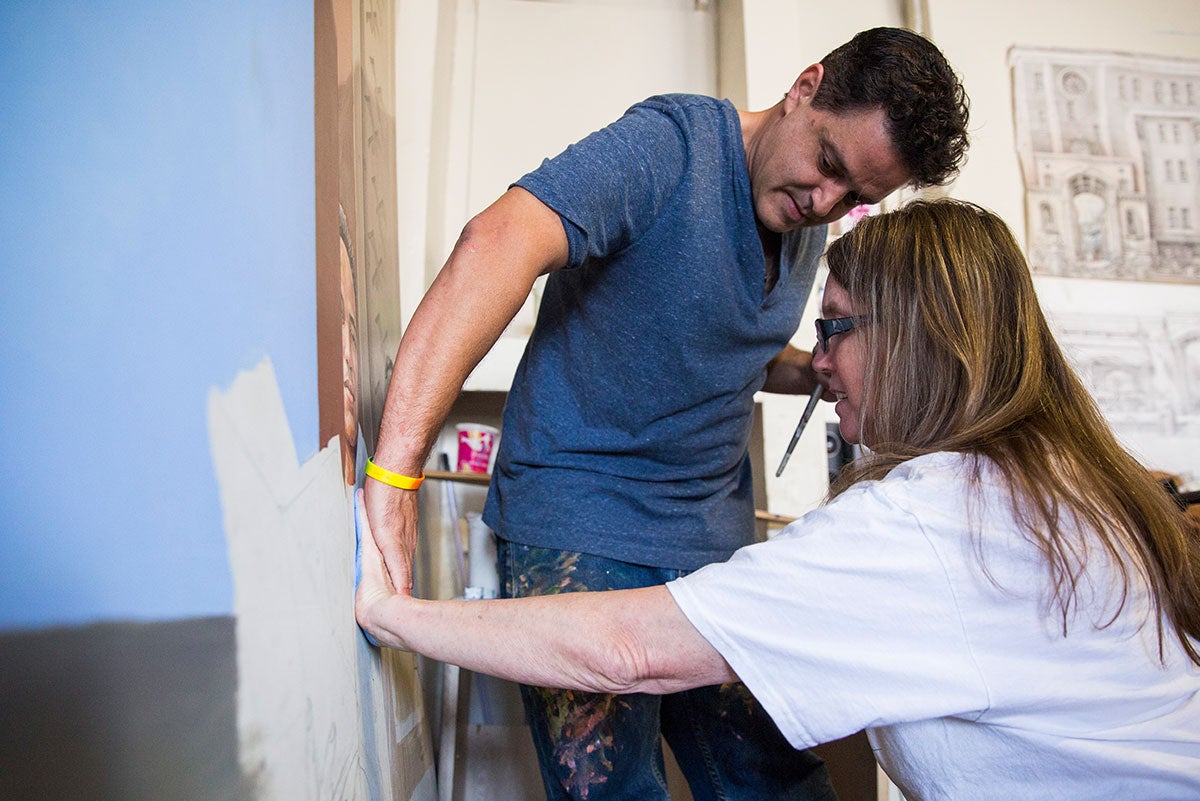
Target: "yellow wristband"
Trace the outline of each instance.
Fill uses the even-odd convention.
[[[416,490],[421,484],[425,477],[423,471],[420,477],[415,478],[390,471],[381,467],[374,463],[368,457],[365,468],[365,475],[393,487],[405,490]]]

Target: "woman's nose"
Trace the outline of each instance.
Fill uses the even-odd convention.
[[[814,371],[822,373],[832,373],[832,361],[826,349],[820,346],[820,344],[815,344],[812,353],[813,353],[812,366]]]

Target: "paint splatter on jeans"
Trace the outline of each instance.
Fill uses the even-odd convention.
[[[837,801],[822,761],[811,752],[794,750],[743,684],[732,683],[663,696],[640,694],[612,695],[522,687],[522,694],[549,801],[664,801],[668,798],[660,734],[666,739],[697,801]],[[586,554],[527,546],[500,540],[498,550],[504,597],[522,597],[572,592],[638,588],[662,584],[683,575],[684,571],[641,566]]]

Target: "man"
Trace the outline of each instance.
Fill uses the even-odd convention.
[[[680,95],[652,98],[521,179],[490,207],[470,221],[401,340],[364,501],[393,583],[409,593],[417,514],[414,484],[461,385],[519,309],[537,276],[549,273],[537,322],[507,400],[502,441],[483,519],[500,537],[501,576],[507,596],[656,585],[728,556],[755,537],[748,444],[755,391],[812,392],[818,385],[809,354],[791,347],[826,237],[825,225],[859,204],[877,203],[900,186],[941,184],[956,172],[966,147],[967,100],[956,76],[935,46],[911,32],[882,28],[864,32],[802,72],[779,104],[760,112],[738,112],[727,101]],[[733,684],[665,696],[608,696],[522,688],[549,799],[666,799],[659,734],[665,735],[697,798],[833,799],[821,760],[792,750],[742,684]]]

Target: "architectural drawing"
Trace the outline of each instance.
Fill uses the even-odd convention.
[[[1184,474],[1184,479],[1197,480],[1200,468],[1195,459],[1200,439],[1200,312],[1118,316],[1078,314],[1054,314],[1049,316],[1056,337],[1115,431],[1151,467]]]
[[[1012,48],[1009,58],[1013,83],[1016,142],[1026,190],[1027,249],[1034,272],[1072,277],[1200,283],[1200,61],[1098,52],[1024,48]]]

